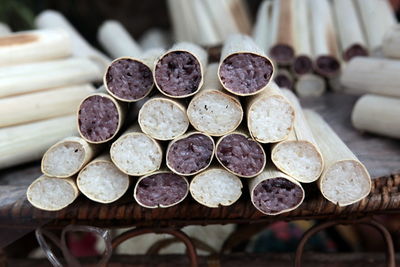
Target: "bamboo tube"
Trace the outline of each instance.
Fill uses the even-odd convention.
[[[261,174],[254,178],[249,180],[249,190],[252,204],[262,213],[268,215],[276,215],[288,212],[294,210],[302,204],[305,196],[305,192],[300,183],[291,177],[279,171],[270,163]]]
[[[35,22],[36,27],[40,29],[62,29],[68,32],[72,42],[72,55],[80,57],[86,57],[97,63],[100,69],[104,70],[110,63],[111,59],[106,56],[88,43],[72,25],[60,12],[53,10],[44,10],[36,17]]]
[[[292,75],[288,70],[284,69],[278,69],[274,78],[274,82],[281,88],[292,89],[294,84],[294,80]]]
[[[229,94],[224,93],[222,86],[218,79],[217,75],[218,63],[213,63],[208,66],[205,77],[203,86],[199,92],[193,97],[188,106],[187,112],[188,118],[192,126],[197,130],[213,136],[221,136],[234,130],[239,126],[243,118],[243,110],[238,98]]]
[[[148,96],[154,86],[153,74],[152,72],[154,65],[154,63],[157,59],[164,51],[161,49],[152,49],[147,51],[140,56],[135,58],[129,57],[123,57],[115,59],[106,70],[103,78],[103,82],[108,93],[118,100],[125,102],[136,102]]]
[[[73,176],[79,172],[97,153],[100,147],[88,143],[83,139],[79,137],[74,136],[70,136],[63,139],[52,146],[44,153],[41,163],[41,170],[46,176],[60,178],[65,178]]]
[[[400,139],[400,99],[396,98],[373,95],[363,95],[356,103],[352,112],[352,124],[356,129],[377,134]]]
[[[168,168],[176,174],[184,176],[195,175],[203,171],[210,166],[215,150],[215,144],[213,138],[206,134],[199,132],[190,132],[171,141],[168,145],[166,153],[166,164]]]
[[[371,187],[371,178],[366,168],[357,158],[336,134],[331,128],[317,113],[310,111],[305,111],[306,118],[314,134],[316,140],[324,158],[325,166],[322,175],[318,182],[322,195],[330,201],[342,207],[355,203],[366,197],[370,193]]]
[[[138,43],[134,40],[125,27],[119,22],[115,20],[106,20],[99,26],[97,38],[99,42],[102,46],[113,58],[126,57],[136,57],[140,56],[142,52],[141,48]]]
[[[397,25],[390,27],[385,34],[383,39],[382,48],[383,55],[387,58],[400,59],[400,26],[398,23]]]
[[[249,12],[245,1],[241,0],[223,0],[228,7],[230,12],[230,14],[229,15],[234,18],[234,20],[240,33],[245,34],[247,35],[251,33],[252,25]]]
[[[205,206],[212,208],[217,208],[221,206],[229,206],[236,202],[240,197],[242,193],[242,188],[243,186],[241,181],[238,177],[227,171],[222,168],[212,167],[196,175],[192,180],[189,187],[191,195],[197,202]]]
[[[278,11],[274,11],[279,13],[277,23],[275,23],[276,30],[273,31],[275,35],[271,35],[271,39],[269,51],[269,56],[279,65],[285,65],[283,66],[292,65],[296,51],[294,50],[295,36],[295,19],[294,15],[296,11],[295,8],[295,0],[276,0],[272,8],[280,10]]]
[[[229,6],[227,1],[221,0],[223,1],[205,0],[205,1],[210,18],[210,20],[214,22],[215,28],[220,36],[224,41],[229,35],[240,32],[238,26],[234,16],[232,14]]]
[[[28,201],[36,208],[43,210],[50,211],[57,211],[62,209],[73,203],[78,196],[79,192],[75,182],[74,178],[69,177],[64,179],[59,179],[42,175],[34,181],[32,183],[28,188],[26,193]]]
[[[159,169],[162,163],[163,153],[160,143],[155,140],[141,131],[139,125],[135,124],[127,129],[111,146],[110,151],[110,156],[112,161],[119,170],[131,176],[140,176],[149,174]]]
[[[169,171],[157,171],[147,175],[140,178],[136,184],[134,191],[134,197],[138,204],[146,208],[166,208],[174,206],[181,202],[187,197],[188,193],[189,184],[186,178],[173,173]]]
[[[394,96],[400,97],[400,92],[399,88],[400,80],[400,61],[388,59],[367,57],[360,57],[352,59],[346,66],[341,77],[341,82],[344,87],[344,90],[349,92],[358,94],[365,93],[372,93],[381,95]]]
[[[294,22],[295,26],[294,35],[295,36],[294,49],[296,53],[292,66],[292,72],[297,76],[308,74],[313,72],[313,66],[312,57],[313,53],[311,45],[310,20],[309,15],[308,1],[304,0],[294,0],[294,4],[296,12],[294,12]]]
[[[274,83],[270,83],[265,91],[249,99],[246,110],[247,124],[250,134],[255,140],[261,143],[275,143],[286,139],[289,135],[293,127],[295,116],[295,110],[291,104],[282,93],[279,87]]]
[[[78,107],[77,116],[77,120],[78,130],[82,138],[88,142],[94,144],[98,144],[107,142],[113,139],[119,131],[125,119],[126,106],[118,102],[110,96],[104,93],[95,93],[88,96],[82,100]]]
[[[247,96],[259,93],[265,89],[272,78],[274,71],[273,63],[266,57],[264,53],[254,42],[250,37],[243,35],[236,34],[230,36],[225,42],[221,53],[221,57],[218,72],[218,76],[221,83],[226,90],[236,95]]]
[[[99,81],[101,80],[102,73],[96,64],[85,58],[71,58],[67,59],[55,60],[44,62],[39,62],[20,65],[0,67],[0,98],[2,97],[16,95],[38,91],[51,88],[68,86],[85,83]]]
[[[139,111],[138,122],[142,131],[157,140],[171,140],[185,133],[189,126],[189,121],[186,112],[186,108],[178,102],[164,97],[157,96],[152,98],[145,103]]]
[[[89,84],[81,85],[67,87],[46,91],[0,99],[0,120],[0,127],[16,125],[46,119],[67,115],[73,114],[81,100],[88,95],[94,92],[95,88]]]
[[[354,57],[359,56],[368,56],[368,49],[366,41],[363,35],[362,27],[359,19],[355,5],[354,1],[342,0],[333,0],[333,5],[334,13],[336,17],[336,23],[342,52],[342,56],[345,61],[348,61]]]
[[[236,131],[225,135],[219,139],[216,145],[215,155],[219,163],[228,171],[237,176],[245,178],[251,178],[260,174],[264,169],[266,162],[266,155],[262,146],[256,141],[249,137],[249,135],[244,131],[238,130]]]
[[[184,14],[183,10],[182,1],[178,0],[169,0],[167,2],[166,1],[169,13],[169,18],[170,16],[175,41],[181,42],[184,41],[190,41],[190,33],[188,33],[187,28],[187,23],[191,23],[184,19]],[[186,21],[183,24],[182,21]]]
[[[272,13],[272,9],[274,2],[269,0],[264,0],[260,5],[257,12],[256,19],[255,23],[253,28],[252,37],[259,48],[260,47],[266,54],[268,49],[271,45],[271,38],[270,33],[271,35]]]
[[[170,41],[168,32],[163,31],[159,28],[150,28],[149,30],[145,31],[142,35],[139,40],[139,43],[142,49],[145,50],[157,48],[166,49],[170,46]]]
[[[198,39],[197,43],[203,46],[215,46],[221,44],[223,41],[222,37],[218,33],[216,28],[213,23],[207,10],[206,2],[202,0],[194,0],[190,1],[185,1],[191,3],[191,8],[193,12],[194,18],[198,22],[199,31],[195,32]]]
[[[52,60],[66,57],[71,55],[71,42],[67,33],[62,30],[32,30],[23,32],[13,33],[6,36],[0,37],[0,66],[2,66],[41,61]]]
[[[203,48],[191,43],[177,43],[173,47],[160,57],[154,67],[153,73],[156,86],[161,93],[172,98],[182,98],[191,96],[197,93],[203,84],[204,80],[204,69],[207,64],[207,53]]]
[[[313,34],[312,35],[313,54],[315,58],[315,70],[320,74],[327,77],[332,77],[337,76],[340,72],[339,52],[338,48],[331,7],[328,0],[317,0],[319,1],[308,0],[308,5],[310,9],[311,26],[310,29]]]
[[[110,158],[107,154],[103,154],[92,161],[83,168],[79,173],[77,179],[77,185],[79,189],[85,196],[94,201],[100,203],[110,203],[115,201],[122,197],[128,189],[130,182],[129,176],[120,171],[112,162]]]
[[[324,165],[322,156],[310,128],[307,123],[299,102],[295,95],[291,91],[283,90],[283,94],[287,97],[294,107],[296,116],[293,129],[287,139],[272,146],[271,157],[272,161],[278,169],[302,183],[310,183],[315,181],[320,177]]]
[[[317,75],[311,74],[305,74],[301,76],[300,76],[298,80],[296,81],[295,86],[295,91],[298,97],[300,98],[313,97],[317,97],[321,96],[325,93],[326,89],[326,84],[325,80],[321,77]]]
[[[4,128],[0,129],[0,156],[0,167],[1,169],[40,159],[45,151],[52,145],[63,138],[76,134],[76,125],[74,124],[75,116],[65,116],[37,122],[11,127]]]
[[[354,0],[358,9],[369,48],[370,53],[373,54],[377,52],[381,47],[384,39],[384,35],[391,27],[397,23],[393,10],[387,0]]]
[[[0,23],[0,36],[5,36],[11,34],[12,32],[10,28],[7,24],[3,23]]]

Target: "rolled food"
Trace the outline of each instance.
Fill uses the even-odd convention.
[[[250,37],[244,35],[234,34],[229,37],[225,42],[222,50],[218,74],[220,80],[224,88],[228,91],[234,94],[243,96],[254,95],[264,90],[270,81],[273,75],[274,69],[272,62],[266,56],[262,50],[254,42]]]
[[[158,142],[146,134],[141,131],[138,125],[134,125],[127,130],[124,134],[115,141],[113,143],[110,149],[110,156],[114,164],[123,172],[132,176],[141,176],[155,171],[160,168],[162,160],[162,150]]]
[[[218,63],[213,63],[208,66],[203,87],[201,89],[198,94],[196,94],[190,102],[187,110],[187,114],[190,122],[196,130],[201,131],[213,136],[221,136],[236,129],[241,122],[243,117],[243,110],[238,98],[222,91],[223,89],[217,75],[218,67]]]
[[[179,203],[185,199],[188,193],[189,184],[186,178],[171,172],[167,171],[157,171],[157,172],[147,175],[139,179],[135,187],[134,192],[134,197],[137,202],[142,206],[148,208],[165,208],[173,206]]]
[[[167,149],[166,156],[166,162],[169,169],[178,174],[183,176],[194,175],[206,169],[210,164],[212,160],[215,148],[214,140],[208,135],[198,132],[193,132],[177,138],[170,142]]]
[[[259,143],[248,137],[248,135],[242,132],[238,131],[231,133],[224,136],[219,139],[216,146],[216,158],[224,168],[238,176],[248,178],[256,176],[262,172],[266,163],[266,156],[263,147]]]
[[[51,211],[57,211],[63,209],[69,205],[78,197],[79,193],[78,189],[73,178],[58,179],[53,177],[49,177],[45,175],[42,175],[34,181],[32,183],[28,188],[26,193],[28,201],[35,207],[42,210]]]
[[[300,206],[304,199],[305,195],[304,190],[299,182],[287,175],[279,171],[271,164],[259,175],[249,181],[249,187],[252,204],[261,212],[267,215],[276,215],[293,210]]]
[[[104,203],[110,203],[115,201],[122,197],[127,190],[130,183],[129,176],[118,169],[111,161],[108,155],[102,155],[93,160],[80,171],[77,178],[77,185],[80,191],[87,197],[95,202]]]
[[[240,197],[242,193],[242,182],[238,177],[231,173],[221,168],[210,168],[196,175],[192,180],[190,184],[190,192],[192,196],[195,200],[201,204],[211,208],[217,208],[220,206],[229,206],[236,202]]]

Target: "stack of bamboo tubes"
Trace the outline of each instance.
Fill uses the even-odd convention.
[[[60,210],[73,202],[80,192],[88,198],[99,203],[109,203],[121,198],[131,186],[133,190],[132,199],[145,208],[165,208],[176,205],[185,199],[189,193],[196,202],[211,208],[232,205],[242,196],[243,181],[248,183],[251,202],[261,212],[268,215],[274,215],[293,210],[300,206],[306,194],[301,184],[317,182],[323,196],[339,206],[350,205],[367,196],[371,188],[370,176],[364,166],[317,113],[310,111],[303,111],[295,95],[289,91],[278,87],[272,80],[276,70],[272,62],[250,37],[238,34],[229,36],[224,43],[219,63],[209,64],[207,52],[196,44],[185,42],[177,43],[164,52],[160,43],[156,45],[158,53],[139,52],[148,49],[138,46],[119,23],[111,22],[104,25],[99,32],[99,38],[108,52],[116,57],[105,71],[102,89],[86,97],[80,102],[75,119],[79,136],[71,136],[57,143],[47,150],[42,159],[42,176],[33,182],[27,190],[27,198],[33,206],[46,210]],[[123,47],[109,40],[108,34],[119,32],[127,40]],[[128,57],[122,54],[127,47],[131,53]]]
[[[0,150],[0,169],[31,161],[40,159],[45,151],[53,144],[63,138],[77,133],[74,121],[74,114],[81,99],[94,92],[95,88],[91,83],[101,81],[103,70],[110,62],[104,55],[100,61],[91,57],[94,51],[72,27],[61,14],[53,11],[45,11],[37,17],[36,22],[39,29],[12,33],[7,26],[1,25],[0,30]]]
[[[279,86],[294,90],[299,97],[320,96],[325,92],[327,87],[336,90],[342,89],[339,79],[343,68],[354,58],[371,55],[376,56],[381,54],[384,36],[396,22],[393,10],[387,0],[281,0],[264,0],[259,7],[253,31],[253,37],[256,42],[272,59],[278,70],[275,76],[275,80]],[[383,48],[384,53],[391,48]]]

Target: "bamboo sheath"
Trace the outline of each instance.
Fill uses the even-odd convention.
[[[389,1],[385,0],[354,0],[358,9],[369,48],[370,53],[374,54],[380,50],[383,42],[385,33],[394,25],[397,23],[393,10],[390,5]]]
[[[63,139],[50,147],[44,154],[42,158],[41,165],[41,170],[46,176],[60,178],[65,178],[73,176],[79,172],[100,150],[100,146],[96,146],[88,143],[82,138],[75,136],[71,136]]]
[[[398,24],[389,28],[385,34],[384,37],[382,45],[382,50],[384,57],[396,59],[400,59],[400,25]]]
[[[257,12],[255,23],[253,28],[252,37],[257,45],[262,49],[264,53],[268,53],[267,52],[270,46],[271,38],[270,33],[271,35],[272,13],[273,1],[268,0],[264,0],[260,5]]]
[[[323,169],[323,158],[309,126],[305,118],[298,100],[296,96],[290,90],[282,89],[283,93],[293,105],[296,115],[293,129],[286,140],[280,142],[272,146],[271,156],[272,161],[279,170],[287,174],[302,183],[308,183],[316,181],[320,176]]]
[[[203,171],[209,167],[212,161],[215,151],[215,144],[214,140],[211,136],[204,133],[194,131],[190,131],[190,132],[176,138],[169,142],[166,152],[166,164],[168,168],[173,172],[177,174],[182,176],[186,176],[195,175]],[[203,167],[198,168],[194,171],[189,173],[180,171],[177,167],[185,167],[183,166],[173,166],[171,161],[172,153],[172,149],[177,146],[177,142],[186,140],[195,135],[200,135],[208,139],[212,145],[212,149],[209,158]],[[184,157],[182,157],[182,162],[184,163],[192,159],[197,159],[194,163],[199,164],[198,160],[201,160],[197,158],[204,156],[205,153],[203,149],[204,147],[200,147],[200,144],[195,144],[194,145],[192,141],[188,146]],[[191,156],[186,155],[191,153]],[[200,149],[202,149],[200,156]]]
[[[75,116],[63,116],[65,117],[60,117],[22,125],[0,129],[0,156],[0,168],[4,168],[36,160],[41,158],[43,154],[49,147],[63,138],[73,135],[77,133],[75,122]]]
[[[80,191],[87,197],[95,202],[104,203],[111,203],[122,197],[128,189],[130,183],[130,179],[128,175],[121,172],[112,162],[108,154],[102,154],[93,160],[80,171],[77,178],[77,185]]]
[[[229,172],[237,176],[244,178],[250,178],[254,177],[258,175],[264,170],[266,163],[266,155],[264,150],[261,144],[254,140],[250,137],[248,132],[242,129],[238,129],[219,138],[216,144],[215,155],[216,158],[222,167],[223,167]],[[236,144],[226,143],[228,139],[236,136],[240,136],[245,137],[242,139],[236,139]],[[229,152],[224,156],[224,147],[229,146]],[[261,160],[261,165],[257,166],[256,161]],[[245,173],[246,169],[246,168],[251,170]]]
[[[188,180],[184,177],[165,170],[160,170],[144,176],[139,179],[135,186],[134,191],[134,197],[138,204],[146,208],[166,208],[174,206],[178,204],[184,200],[187,196],[189,191],[189,184]],[[175,180],[173,181],[163,181],[163,175],[173,176]],[[168,196],[168,192],[170,194],[178,195],[173,199],[172,203],[166,203],[171,201],[172,195]],[[145,201],[140,198],[144,196],[141,194],[145,194],[148,199]],[[149,201],[153,203],[144,203]],[[183,186],[183,189],[178,187]],[[142,185],[144,190],[142,192]]]
[[[352,59],[345,67],[341,77],[341,81],[345,91],[357,94],[370,93],[381,95],[393,96],[400,97],[400,92],[399,88],[400,80],[400,61],[391,59],[364,57],[361,57]]]
[[[338,31],[338,34],[341,46],[342,56],[345,61],[347,61],[356,56],[368,56],[368,47],[365,39],[363,35],[363,31],[362,26],[358,17],[357,11],[355,5],[354,1],[342,0],[333,0],[333,6],[334,12],[336,19],[336,23]]]
[[[160,145],[160,143],[141,131],[139,125],[135,124],[127,129],[111,146],[110,151],[110,156],[112,161],[119,170],[131,176],[140,176],[149,174],[159,169],[161,165],[163,157],[163,151]]]
[[[353,153],[322,118],[316,113],[312,111],[305,111],[306,118],[314,134],[317,143],[322,153],[325,163],[324,169],[318,183],[321,192],[324,197],[330,201],[340,206],[346,206],[358,202],[369,194],[371,189],[371,178],[366,168],[357,158]]]
[[[400,99],[395,98],[368,94],[361,97],[356,103],[352,112],[352,124],[356,129],[395,138],[400,138],[400,120],[399,116],[400,112]]]
[[[46,91],[5,98],[0,99],[0,114],[3,114],[0,118],[0,128],[2,127],[16,125],[46,119],[67,115],[73,114],[76,110],[81,100],[89,94],[94,93],[95,89],[91,84],[80,85],[72,86]]]
[[[139,40],[139,44],[142,49],[145,50],[159,48],[163,49],[167,49],[170,45],[169,33],[160,29],[161,28],[150,28],[149,30],[145,31],[142,35]]]
[[[3,23],[0,23],[0,37],[3,36],[10,35],[8,34],[12,33],[11,29],[10,28],[7,24]]]
[[[212,208],[217,208],[220,206],[229,206],[236,202],[240,197],[242,193],[242,188],[243,186],[241,180],[236,176],[220,167],[211,167],[200,173],[195,176],[191,181],[189,189],[192,197],[199,203],[205,206]]]
[[[224,90],[217,76],[218,64],[216,63],[208,65],[204,80],[204,84],[198,93],[193,97],[188,106],[187,111],[188,118],[192,126],[197,130],[213,136],[221,136],[236,129],[243,119],[243,110],[238,97],[227,93]]]
[[[336,77],[340,72],[339,49],[338,50],[337,40],[331,6],[329,0],[317,0],[319,1],[308,0],[308,5],[310,9],[311,26],[312,38],[313,52],[315,63],[315,70],[320,74],[327,77]]]
[[[94,93],[87,96],[79,103],[76,116],[76,123],[80,136],[88,142],[94,144],[98,144],[105,143],[113,139],[119,132],[125,120],[127,107],[124,103],[119,102],[109,95],[101,92],[102,93]],[[116,112],[117,122],[115,129],[110,129],[106,127],[110,125],[110,118],[106,116],[112,116],[112,112]],[[104,127],[111,131],[106,137],[101,136],[98,132],[104,130]],[[89,104],[85,106],[86,102],[93,100],[95,104]],[[89,120],[90,116],[90,122],[88,121],[83,122],[82,118]],[[94,140],[92,133],[98,136]],[[100,123],[96,125],[96,120],[99,119]],[[112,108],[114,110],[105,110],[108,108]],[[101,100],[104,103],[99,104]],[[91,108],[87,107],[91,105]],[[98,118],[94,117],[98,115]]]
[[[294,39],[294,50],[296,53],[292,66],[292,72],[298,76],[311,73],[313,72],[313,66],[312,57],[313,53],[311,45],[311,37],[310,28],[311,28],[309,15],[308,1],[304,0],[294,0]]]
[[[295,209],[301,205],[305,197],[305,193],[300,183],[291,177],[281,172],[277,169],[272,164],[268,164],[264,171],[259,175],[253,179],[249,179],[248,185],[252,204],[261,212],[267,215],[276,215],[288,212]],[[290,201],[288,198],[296,198],[292,203],[286,203]],[[269,185],[264,187],[263,185]]]
[[[72,55],[80,57],[86,57],[98,64],[99,68],[103,71],[108,66],[111,61],[111,59],[106,56],[102,53],[90,45],[70,23],[60,12],[53,10],[45,10],[38,15],[35,20],[35,24],[37,28],[42,29],[62,29],[66,31],[69,35],[71,39],[72,43]]]
[[[190,43],[185,42],[181,42],[176,44],[170,49],[162,55],[159,58],[154,66],[153,73],[155,84],[159,91],[163,94],[169,97],[174,98],[183,98],[191,96],[195,94],[199,91],[202,86],[204,81],[205,69],[208,64],[208,56],[206,51],[201,47],[197,45]],[[188,92],[173,94],[168,89],[163,87],[165,83],[162,76],[165,75],[163,68],[165,58],[170,57],[170,61],[173,62],[179,58],[182,58],[182,54],[194,58],[193,69],[198,69],[200,78],[199,82],[193,86],[195,88],[190,92]],[[176,63],[176,66],[173,73],[169,74],[169,80],[175,80],[190,79],[185,77],[186,71],[181,64]],[[174,82],[175,87],[179,85],[179,82]],[[176,76],[178,72],[180,75]]]
[[[321,76],[313,74],[303,74],[305,75],[301,75],[295,83],[295,91],[297,95],[299,98],[314,97],[318,97],[323,95],[326,90],[326,82]]]
[[[42,210],[51,211],[57,211],[62,209],[66,207],[72,203],[79,195],[79,191],[76,185],[74,178],[70,177],[63,179],[59,179],[42,175],[34,181],[32,183],[28,188],[26,193],[28,201],[35,207]]]
[[[186,107],[178,101],[168,98],[160,96],[151,97],[146,103],[144,103],[139,112],[138,118],[138,122],[142,131],[157,140],[162,140],[164,141],[173,139],[184,134],[189,126],[189,122],[186,111]]]
[[[45,30],[34,30],[15,33],[6,36],[0,37],[0,66],[5,66],[9,65],[33,62],[51,60],[67,57],[71,55],[71,41],[67,32],[60,29],[57,30],[53,29],[47,29]]]
[[[229,16],[233,17],[239,32],[247,35],[251,33],[252,25],[250,15],[245,1],[241,0],[222,0],[228,7],[229,12]]]
[[[275,83],[271,82],[263,92],[249,98],[246,104],[247,127],[252,138],[261,143],[275,143],[286,139],[292,130],[295,118],[295,109],[285,96],[283,95],[281,90]]]
[[[44,62],[40,62],[4,67],[0,67],[0,98],[8,96],[23,94],[52,88],[69,86],[74,85],[98,81],[101,80],[102,74],[97,65],[89,60],[84,58],[69,58],[67,59],[55,60]]]
[[[220,61],[218,71],[218,76],[221,83],[227,91],[235,95],[244,96],[254,95],[261,92],[266,89],[267,86],[274,74],[274,68],[272,62],[258,46],[254,42],[250,37],[240,34],[236,34],[230,36],[224,43],[221,53]],[[242,57],[250,58],[253,60],[263,64],[258,70],[257,77],[250,77],[241,72],[242,76],[237,74],[240,70],[244,73],[245,69],[235,66],[240,63],[235,64],[235,60],[240,62]],[[249,82],[258,86],[253,86],[254,88],[239,86],[242,84],[246,84]],[[248,68],[252,69],[256,68],[250,64]]]
[[[134,40],[127,30],[120,22],[113,20],[107,20],[102,23],[98,30],[98,34],[97,38],[99,42],[102,46],[113,58],[126,57],[137,57],[141,55],[142,50],[138,43]]]
[[[273,30],[274,35],[271,35],[271,41],[269,50],[269,54],[272,59],[279,65],[283,65],[287,66],[292,64],[296,51],[294,50],[295,36],[295,0],[275,0],[276,3],[273,4],[273,8],[276,8],[280,11],[272,11],[274,12],[278,12],[279,14],[277,23],[272,23],[272,26],[279,27],[275,30]]]

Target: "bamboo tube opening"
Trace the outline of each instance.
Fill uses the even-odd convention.
[[[141,100],[149,94],[154,84],[151,68],[142,61],[134,58],[125,57],[119,58],[113,61],[106,71],[104,78],[104,85],[109,93],[119,100],[127,102],[131,102]]]
[[[343,59],[346,61],[348,61],[354,57],[363,56],[368,56],[368,52],[366,48],[363,45],[359,44],[353,44],[345,50],[343,52]]]
[[[274,82],[281,88],[292,89],[293,87],[293,78],[290,72],[287,71],[283,69],[282,70],[278,70],[278,71],[274,78]]]
[[[171,172],[167,171],[159,171],[152,174],[140,178],[135,187],[134,192],[134,197],[139,204],[144,207],[149,208],[165,208],[173,206],[179,203],[185,199],[188,194],[189,183],[186,178]]]
[[[330,77],[334,76],[338,74],[340,70],[340,63],[336,57],[328,55],[321,55],[323,56],[319,56],[316,58],[315,65],[316,71],[320,74],[324,76]]]
[[[79,192],[74,180],[72,178],[60,179],[55,178],[42,175],[31,184],[28,188],[26,193],[28,201],[35,207],[42,210],[51,211],[57,211],[62,209],[66,207],[72,203],[78,196]]]
[[[85,140],[79,137],[68,137],[55,144],[47,150],[43,156],[41,163],[41,169],[44,174],[51,177],[64,178],[70,177],[74,175],[79,172],[82,167],[91,160],[95,153],[94,147],[86,142]]]
[[[266,163],[266,156],[263,147],[245,134],[240,132],[234,132],[221,137],[217,142],[215,154],[218,161],[222,166],[230,172],[238,176],[248,178],[256,176],[262,172]]]
[[[79,173],[77,179],[77,185],[80,191],[87,197],[95,202],[104,203],[110,203],[115,201],[122,197],[128,189],[130,182],[129,176],[121,171],[113,164],[108,156],[100,156],[84,167]]]
[[[214,140],[208,135],[198,132],[193,132],[177,138],[170,142],[166,154],[166,162],[169,169],[178,174],[186,176],[189,175],[194,175],[206,169],[211,163],[214,153],[215,147]]]
[[[269,51],[269,54],[272,59],[281,64],[289,64],[294,61],[293,60],[295,55],[295,52],[292,46],[287,44],[276,44],[271,47]]]
[[[143,132],[158,140],[171,140],[185,133],[189,126],[189,121],[187,116],[185,107],[176,101],[162,97],[154,97],[146,102],[139,111],[138,122]]]
[[[82,138],[91,143],[103,143],[108,141],[115,137],[122,125],[124,115],[123,111],[118,102],[108,95],[103,93],[95,93],[85,98],[80,104],[78,108],[78,114],[77,119],[79,132]]]
[[[260,175],[249,181],[249,187],[252,204],[261,212],[267,215],[276,215],[294,210],[301,205],[305,197],[305,193],[300,183],[294,179],[277,170],[273,165],[269,165]]]
[[[298,55],[294,60],[292,67],[293,72],[298,76],[306,74],[313,72],[313,63],[311,57],[306,55]]]
[[[195,200],[201,204],[211,208],[217,208],[220,206],[227,206],[231,205],[237,201],[240,197],[242,193],[242,183],[240,179],[236,176],[229,172],[221,168],[210,168],[195,176],[192,180],[190,184],[190,192],[192,196]]]

